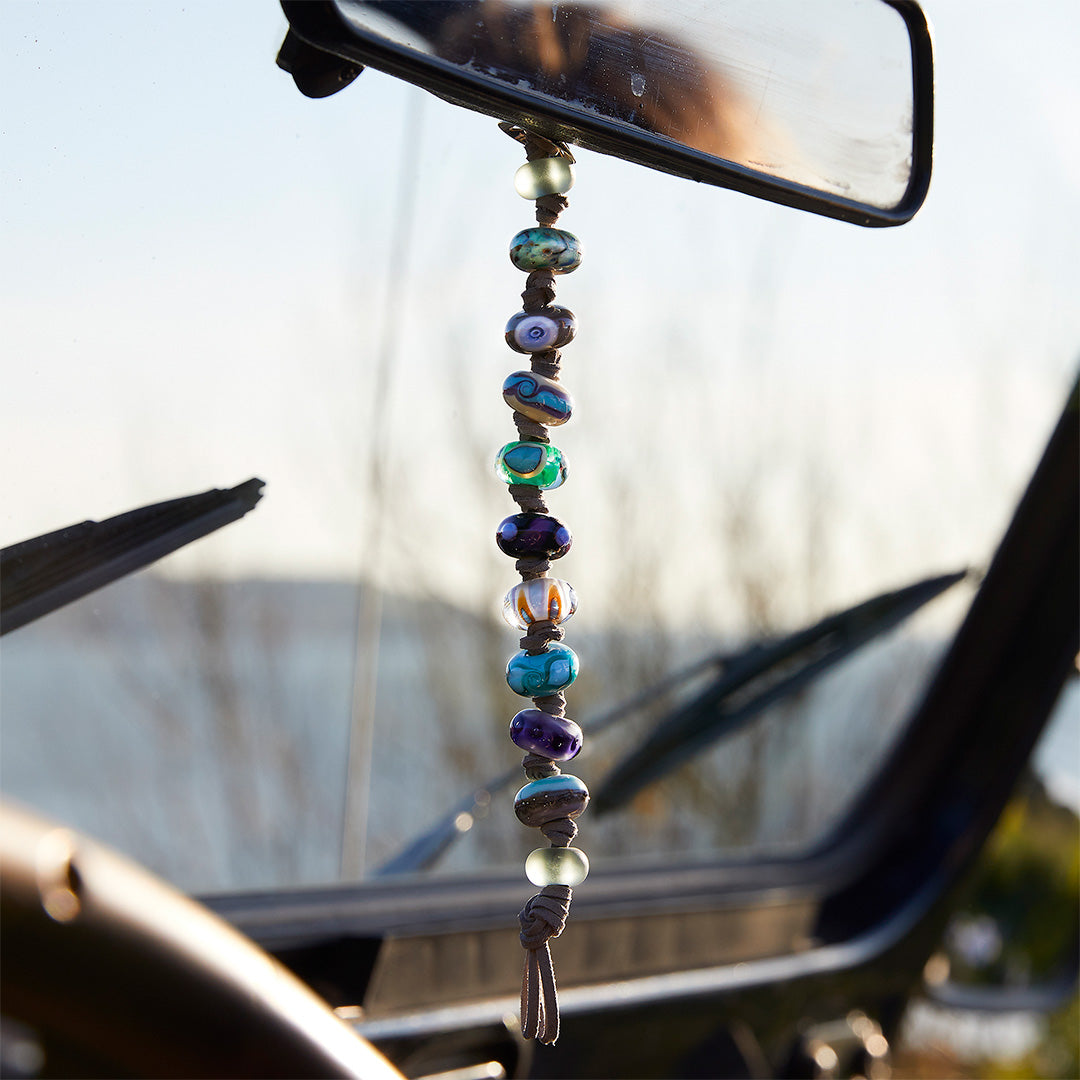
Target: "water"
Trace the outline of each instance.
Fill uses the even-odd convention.
[[[338,876],[356,613],[356,589],[333,583],[180,584],[141,574],[4,638],[0,778],[4,794],[122,849],[186,890],[198,892],[333,881]],[[766,713],[752,728],[706,752],[695,766],[635,799],[631,815],[589,820],[587,849],[594,858],[637,852],[784,851],[813,841],[839,813],[892,743],[941,647],[902,632],[870,647],[820,680],[811,691]],[[505,725],[521,703],[502,682],[502,667],[515,642],[505,627],[436,603],[387,597],[379,652],[369,837],[370,866],[384,861],[481,782],[513,763]],[[719,645],[705,640],[651,641],[645,635],[574,637],[588,665],[573,694],[576,718],[583,720]],[[534,838],[516,824],[509,790],[454,848],[444,868],[459,871],[523,860]],[[1072,682],[1034,759],[1053,793],[1076,804],[1080,783],[1080,688]],[[593,787],[644,729],[636,720],[596,740],[572,770]]]

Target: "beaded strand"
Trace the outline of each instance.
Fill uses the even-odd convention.
[[[552,227],[568,204],[566,196],[574,181],[573,157],[565,146],[506,123],[499,127],[525,145],[527,161],[515,175],[515,187],[522,197],[535,201],[538,227],[520,231],[511,241],[510,260],[528,275],[521,308],[507,323],[505,338],[511,349],[530,356],[530,369],[513,372],[503,383],[503,398],[512,409],[519,439],[500,449],[495,466],[521,510],[499,524],[495,542],[512,558],[523,580],[505,595],[503,614],[510,626],[526,631],[507,667],[507,682],[514,692],[533,699],[533,707],[518,712],[511,721],[510,738],[525,754],[522,763],[528,781],[515,796],[515,813],[524,825],[539,828],[551,846],[533,850],[524,863],[528,880],[541,887],[520,912],[521,942],[526,951],[521,1003],[523,1036],[554,1044],[559,1032],[557,993],[548,940],[562,933],[575,886],[585,879],[590,865],[584,852],[570,846],[578,831],[574,820],[589,804],[588,788],[578,778],[562,774],[558,764],[574,757],[582,746],[582,729],[565,715],[564,691],[578,676],[578,657],[562,640],[564,623],[573,616],[578,601],[570,584],[548,576],[552,561],[567,553],[573,540],[569,529],[550,514],[542,492],[559,487],[568,475],[563,453],[549,441],[548,428],[565,423],[572,416],[573,400],[559,382],[561,347],[574,339],[577,321],[571,311],[554,305],[556,275],[572,272],[581,263],[581,246],[574,234]]]

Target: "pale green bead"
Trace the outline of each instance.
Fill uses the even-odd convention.
[[[587,877],[589,870],[589,860],[583,851],[572,847],[550,847],[536,849],[530,853],[525,862],[526,875],[532,883],[541,887],[554,884],[572,886],[577,886]]]
[[[516,191],[525,199],[532,200],[551,194],[566,194],[573,186],[575,179],[574,167],[564,157],[551,157],[531,161],[520,167],[515,174],[514,182]]]

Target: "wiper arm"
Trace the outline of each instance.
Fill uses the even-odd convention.
[[[521,779],[520,766],[515,766],[491,779],[465,797],[431,827],[376,869],[372,876],[415,872],[433,867],[448,848],[480,818],[486,815],[493,797]],[[710,669],[721,669],[732,659],[730,654],[723,653],[708,656],[647,687],[629,699],[583,725],[584,729],[591,737],[626,718],[671,690]]]
[[[966,576],[967,570],[930,578],[910,586],[878,596],[773,643],[754,645],[732,660],[704,691],[658,724],[635,749],[617,764],[592,798],[590,808],[593,813],[606,813],[621,807],[643,789],[722,738],[737,731],[768,706],[801,689],[845,657],[899,623]]]
[[[136,509],[99,522],[86,521],[0,549],[0,634],[14,630],[168,554],[246,515],[262,497],[263,481],[254,478],[231,489],[217,489]]]
[[[512,784],[515,778],[521,775],[519,767],[515,766],[484,784],[464,798],[434,825],[373,871],[375,877],[426,870],[435,865],[447,849],[464,833],[468,831],[479,817],[485,816],[493,796]]]

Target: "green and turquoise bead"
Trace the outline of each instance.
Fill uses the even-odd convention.
[[[508,484],[524,484],[547,490],[557,488],[567,480],[568,473],[562,452],[557,448],[548,444],[529,441],[518,441],[507,444],[500,450],[495,463],[497,474]]]
[[[543,697],[554,694],[571,685],[577,677],[579,670],[579,660],[573,650],[561,643],[552,643],[542,652],[535,654],[520,651],[511,658],[507,665],[506,678],[510,689],[521,696],[530,697]]]
[[[536,227],[520,231],[511,241],[510,258],[515,266],[523,271],[549,270],[556,274],[570,273],[580,265],[583,254],[580,242],[575,235],[564,230],[544,227]]]

